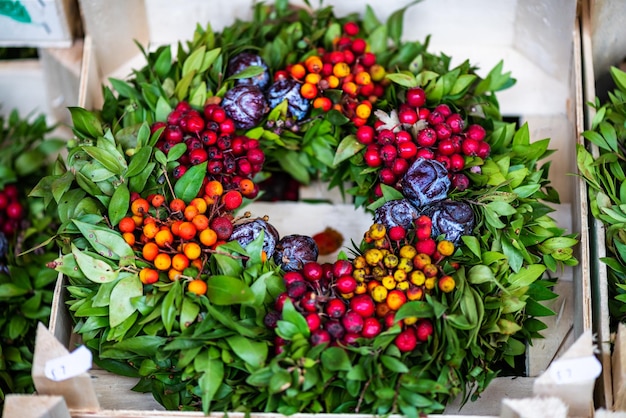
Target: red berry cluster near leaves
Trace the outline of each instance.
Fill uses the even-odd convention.
[[[17,232],[20,220],[22,220],[24,216],[24,206],[18,201],[18,187],[14,184],[7,184],[0,192],[0,232],[3,232],[7,236],[12,236]]]
[[[275,309],[265,316],[265,325],[274,328],[281,315],[286,298],[290,300],[294,306],[305,318],[309,326],[311,344],[367,345],[371,339],[395,325],[399,325],[401,330],[394,341],[401,352],[413,351],[420,343],[427,343],[434,330],[432,319],[423,317],[408,317],[398,320],[394,319],[396,312],[407,302],[424,300],[427,294],[438,293],[440,297],[455,290],[455,280],[443,267],[447,257],[454,253],[454,245],[449,241],[443,240],[437,243],[431,237],[431,220],[426,216],[421,216],[410,231],[400,226],[395,226],[387,230],[383,224],[374,223],[366,233],[364,239],[366,250],[352,260],[338,260],[333,263],[306,262],[300,270],[284,273],[286,291],[280,294],[275,301]],[[288,342],[279,338],[275,341],[277,351],[281,352]],[[445,269],[454,269],[451,265]]]
[[[300,93],[305,99],[312,100],[313,107],[327,112],[333,109],[340,111],[358,126],[364,125],[372,112],[372,104],[384,95],[387,83],[385,79],[386,71],[382,66],[376,63],[376,55],[368,51],[368,45],[366,40],[358,36],[360,29],[356,22],[349,22],[344,25],[343,35],[334,40],[334,49],[329,51],[319,47],[314,55],[310,55],[302,62],[290,65],[284,70],[276,72],[274,79],[291,77],[301,83]],[[340,95],[325,94],[327,90],[341,91]]]
[[[234,121],[228,117],[224,109],[217,104],[207,104],[201,112],[191,107],[189,103],[184,101],[178,103],[174,110],[167,116],[167,122],[157,122],[153,124],[151,129],[153,133],[162,128],[163,130],[156,144],[157,148],[167,154],[171,148],[180,143],[184,143],[187,148],[185,153],[178,159],[179,165],[173,169],[173,175],[176,180],[182,177],[190,167],[207,162],[207,173],[205,177],[205,183],[212,180],[217,180],[222,184],[225,190],[239,189],[244,197],[253,198],[258,195],[259,189],[257,185],[246,187],[241,186],[243,180],[251,180],[257,173],[261,171],[265,160],[265,153],[260,149],[258,140],[236,134]]]
[[[453,187],[460,191],[465,190],[470,184],[468,176],[462,172],[467,168],[467,157],[477,157],[483,160],[490,155],[490,145],[485,141],[486,133],[485,129],[476,123],[466,127],[466,122],[459,113],[454,113],[448,105],[440,104],[432,108],[426,107],[426,94],[422,88],[417,87],[406,90],[406,100],[397,110],[397,120],[393,127],[379,119],[373,126],[365,125],[357,128],[356,139],[366,146],[364,157],[365,164],[370,167],[379,168],[379,182],[394,187],[417,158],[433,159],[441,162],[448,171]],[[380,189],[378,184],[377,193]]]

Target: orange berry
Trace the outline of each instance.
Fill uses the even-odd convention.
[[[170,209],[174,212],[183,212],[186,206],[185,202],[181,199],[179,198],[174,198],[170,203]]]
[[[197,232],[197,229],[195,225],[191,222],[185,221],[180,224],[179,229],[179,236],[184,240],[190,240],[194,238]]]
[[[356,113],[357,117],[364,119],[370,118],[369,117],[371,113],[371,106],[372,105],[368,106],[365,104],[359,104],[356,109]]]
[[[333,67],[333,75],[337,77],[337,78],[341,78],[345,77],[349,75],[351,71],[349,66],[347,63],[343,62],[337,62]]]
[[[156,194],[152,197],[151,202],[152,206],[156,208],[160,207],[165,201],[165,197],[162,195],[160,194]]]
[[[201,255],[201,247],[196,243],[194,242],[184,243],[183,250],[184,254],[190,259],[188,260],[193,260],[198,259]]]
[[[333,75],[329,75],[326,79],[326,80],[328,84],[328,88],[334,89],[338,87],[340,83],[340,82],[339,78]]]
[[[196,258],[198,259],[191,260],[191,266],[195,267],[198,271],[199,272],[201,272],[203,268],[203,262],[201,258]]]
[[[148,213],[150,206],[147,200],[143,198],[138,198],[131,203],[131,211],[134,215],[141,216]]]
[[[305,79],[305,83],[309,83],[315,85],[317,85],[321,80],[321,75],[316,73],[310,73],[306,75]]]
[[[331,109],[333,104],[331,100],[329,98],[325,97],[317,97],[313,102],[313,107],[315,108],[319,108],[326,112],[327,112]]]
[[[205,195],[211,198],[215,198],[220,196],[222,195],[224,190],[222,185],[219,181],[215,180],[212,180],[207,183],[205,187]]]
[[[248,196],[255,192],[255,185],[253,181],[249,179],[245,178],[247,179],[242,179],[239,183],[239,188],[243,196]]]
[[[158,231],[154,238],[157,245],[162,248],[171,246],[174,242],[174,238],[172,233],[169,229],[162,229]]]
[[[200,214],[194,217],[191,221],[198,231],[202,231],[208,228],[209,224],[209,220],[206,215]]]
[[[387,304],[392,310],[397,311],[405,303],[407,299],[405,294],[403,291],[395,289],[390,291],[387,296],[386,301]]]
[[[132,246],[135,244],[136,240],[135,235],[131,232],[124,232],[122,235],[122,236],[126,243]]]
[[[295,78],[296,79],[301,79],[305,76],[306,72],[305,68],[302,64],[298,63],[299,64],[295,64],[291,67],[290,72],[291,76]]]
[[[159,279],[159,275],[158,271],[155,270],[147,267],[142,269],[139,273],[139,277],[141,282],[146,285],[155,283]]]
[[[241,205],[243,201],[242,196],[240,192],[236,190],[230,190],[222,197],[222,201],[226,210],[231,211],[237,209]]]
[[[443,256],[451,256],[454,252],[454,245],[452,242],[445,240],[441,241],[437,244],[437,251]]]
[[[200,214],[204,214],[207,210],[207,206],[208,206],[206,202],[203,198],[195,198],[191,200],[190,205],[191,206],[193,206],[197,208]]]
[[[316,97],[318,92],[317,86],[315,84],[311,84],[311,83],[306,82],[301,86],[300,90],[300,94],[306,99],[312,99]]]
[[[157,244],[153,242],[148,242],[143,246],[142,251],[142,255],[145,260],[149,261],[153,261],[159,253],[159,248]]]
[[[171,258],[169,254],[163,253],[159,253],[154,260],[154,264],[157,269],[163,271],[169,270],[171,266]]]
[[[173,268],[172,267],[169,271],[168,269],[168,277],[170,280],[171,281],[175,281],[179,280],[182,275],[182,272]]]
[[[176,253],[172,258],[172,268],[176,270],[182,271],[188,267],[190,263],[189,259],[186,255],[181,253]]]
[[[159,226],[155,223],[148,223],[143,226],[142,233],[149,239],[153,239],[160,230]]]
[[[422,270],[424,274],[427,278],[431,278],[437,276],[438,272],[439,272],[438,267],[434,264],[429,264],[425,266]]]
[[[170,229],[175,236],[180,236],[180,225],[184,222],[181,220],[176,220],[170,225]]]
[[[355,82],[359,85],[367,85],[371,83],[371,77],[369,73],[365,71],[360,71],[355,77]]]
[[[142,226],[144,222],[144,220],[143,216],[139,215],[134,215],[133,214],[132,219],[137,227]]]
[[[448,275],[441,277],[438,281],[438,286],[441,291],[445,293],[449,293],[453,291],[455,287],[456,284],[454,278]]]
[[[215,231],[209,228],[205,228],[207,229],[202,230],[199,235],[199,239],[202,244],[208,247],[209,247],[213,245],[217,242],[217,235]]]
[[[200,296],[206,294],[207,290],[207,283],[200,279],[194,279],[189,282],[187,290],[190,292]]]
[[[424,292],[421,286],[410,286],[406,291],[406,295],[408,300],[412,301],[421,300],[424,296]]]
[[[120,221],[118,225],[120,232],[125,233],[132,233],[135,229],[136,225],[134,220],[130,217],[125,217],[120,220]]]
[[[355,96],[357,94],[358,90],[356,83],[349,81],[351,82],[346,82],[342,84],[342,88],[343,92],[351,96]]]
[[[197,207],[189,205],[184,210],[183,214],[185,219],[189,221],[191,221],[195,216],[199,214],[199,211]]]
[[[323,66],[323,62],[319,56],[312,55],[314,56],[309,56],[305,61],[305,65],[307,70],[311,73],[318,73],[322,70]]]

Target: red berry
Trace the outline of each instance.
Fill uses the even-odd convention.
[[[179,143],[183,141],[183,133],[180,127],[176,125],[168,125],[166,129],[164,130],[163,135],[164,139],[169,142],[175,143]]]
[[[394,160],[396,158],[397,154],[397,149],[395,145],[390,144],[386,144],[381,147],[380,152],[381,159],[385,162],[390,162]]]
[[[470,183],[469,179],[465,174],[461,173],[457,173],[455,174],[454,174],[451,180],[452,184],[453,187],[459,191],[463,191],[467,189],[468,188]]]
[[[416,324],[416,336],[419,341],[426,342],[433,333],[434,329],[433,325],[430,319],[423,318],[418,320]]]
[[[0,192],[0,210],[4,210],[7,206],[9,202],[9,199],[4,191]]]
[[[414,142],[410,142],[398,142],[397,147],[398,152],[398,156],[406,160],[411,159],[415,157],[418,151],[417,146]]]
[[[315,292],[309,291],[303,295],[300,301],[300,306],[304,311],[309,312],[317,312],[318,308],[317,303],[317,296]]]
[[[354,54],[359,55],[363,54],[364,53],[366,48],[367,48],[367,44],[365,40],[361,38],[357,38],[352,41],[351,50]],[[346,62],[350,64],[350,62],[346,61]]]
[[[353,267],[351,263],[347,260],[338,260],[333,263],[332,268],[332,273],[334,277],[340,277],[346,275],[351,275],[353,270]]]
[[[233,226],[231,221],[228,217],[224,216],[219,216],[214,218],[210,222],[210,228],[215,231],[218,239],[221,240],[228,240],[232,234],[233,230]]]
[[[362,295],[357,295],[350,299],[350,307],[352,311],[354,311],[360,315],[365,318],[370,317],[374,315],[375,309],[375,304],[372,298],[367,294],[360,294]]]
[[[364,320],[363,328],[361,332],[361,335],[366,338],[373,338],[377,336],[382,330],[382,325],[378,319],[374,317],[366,317]]]
[[[248,160],[252,165],[261,164],[265,161],[265,157],[264,153],[261,149],[257,148],[252,148],[247,151],[246,156]]]
[[[378,132],[377,141],[379,145],[394,144],[395,142],[395,135],[392,130],[388,129],[383,129]]]
[[[431,238],[428,239],[419,241],[415,243],[415,247],[418,253],[423,253],[428,255],[431,256],[433,255],[436,249],[436,242]]]
[[[296,271],[289,271],[291,272],[286,272],[283,277],[284,283],[288,286],[292,283],[296,281],[304,281],[304,278],[300,272]]]
[[[407,172],[409,167],[409,163],[406,159],[402,158],[397,158],[392,162],[391,169],[392,171],[395,176],[399,178]]]
[[[225,111],[222,107],[218,106],[213,110],[211,117],[212,120],[218,123],[221,123],[225,121],[227,116]]]
[[[391,185],[395,184],[397,180],[396,176],[390,168],[383,168],[379,173],[379,178],[382,183],[386,185]]]
[[[399,241],[403,240],[406,236],[406,231],[404,227],[398,225],[390,228],[388,232],[389,238],[394,241]]]
[[[367,145],[373,143],[376,135],[374,128],[368,125],[363,125],[357,129],[356,135],[356,139],[361,143]]]
[[[344,23],[343,29],[344,33],[349,36],[355,36],[357,35],[359,31],[359,27],[357,23],[352,21],[351,21]]]
[[[22,218],[23,212],[23,207],[19,202],[15,201],[8,204],[5,210],[8,218],[18,220]]]
[[[485,139],[486,133],[485,129],[482,126],[475,124],[468,126],[466,133],[466,137],[477,141],[481,141]]]
[[[435,111],[439,113],[445,118],[449,117],[452,113],[452,112],[449,106],[445,104],[440,104],[436,106],[434,110]]]
[[[418,132],[417,138],[417,142],[419,146],[424,147],[430,147],[434,145],[437,139],[437,135],[435,130],[431,128],[426,128]]]
[[[186,131],[190,133],[196,133],[196,134],[200,132],[204,129],[205,125],[205,123],[203,119],[198,115],[191,115],[186,118]]]
[[[4,192],[10,201],[11,200],[16,200],[18,197],[19,192],[16,184],[12,183],[10,184],[5,185]]]
[[[412,328],[408,328],[399,333],[394,340],[395,344],[401,352],[407,352],[411,351],[415,349],[418,341],[415,330]]]
[[[356,280],[350,275],[345,275],[338,278],[335,285],[338,291],[343,294],[348,294],[354,292],[357,286]]]
[[[195,165],[197,165],[207,161],[208,157],[207,153],[204,148],[198,148],[190,151],[189,156],[190,160],[190,164]]]
[[[321,323],[321,319],[318,313],[309,313],[309,314],[305,316],[306,321],[309,329],[312,332],[316,331],[320,329]]]
[[[489,156],[490,152],[490,145],[486,142],[481,141],[480,140],[478,149],[475,155],[484,160],[485,159]]]
[[[451,171],[456,172],[463,170],[463,169],[465,165],[464,157],[457,153],[453,153],[455,154],[450,155],[450,167]]]
[[[223,195],[224,206],[226,210],[231,211],[236,209],[241,206],[243,200],[242,196],[240,192],[235,190],[230,190]]]
[[[398,116],[400,122],[404,124],[408,124],[410,125],[415,124],[418,120],[418,116],[417,112],[413,109],[407,106],[406,106],[399,111]]]
[[[454,142],[450,139],[443,139],[438,142],[437,147],[437,151],[439,154],[449,156],[455,153],[455,147]]]
[[[382,160],[380,156],[379,152],[377,148],[369,148],[365,150],[364,157],[363,157],[366,164],[370,167],[378,167],[382,164]]]
[[[167,123],[170,125],[178,125],[181,121],[183,119],[184,113],[180,111],[175,110],[171,112],[170,113],[167,118]]]
[[[284,304],[287,299],[290,299],[287,293],[283,292],[284,293],[279,294],[276,299],[275,302],[275,308],[278,312],[282,312]]]
[[[407,131],[401,130],[396,133],[396,144],[400,145],[399,144],[407,142],[412,142],[412,138],[411,134]]]
[[[179,112],[182,114],[184,114],[188,112],[193,109],[192,108],[191,106],[188,102],[184,101],[182,101],[178,103],[175,108],[174,111]]]
[[[306,279],[313,282],[318,281],[322,279],[324,273],[324,269],[320,263],[313,261],[309,261],[311,262],[306,262],[302,268],[302,273],[305,278]]]
[[[376,55],[370,52],[367,52],[363,54],[361,58],[361,62],[364,67],[368,67],[368,68],[372,66],[376,63]]]
[[[434,158],[434,152],[431,150],[427,148],[419,148],[416,155],[417,158],[432,159]]]
[[[457,134],[462,132],[464,128],[464,121],[462,117],[457,113],[458,114],[453,114],[447,117],[446,122],[445,122],[450,128],[452,132]]]
[[[345,314],[346,310],[346,306],[342,299],[337,298],[333,298],[328,300],[325,307],[325,311],[327,315],[331,318],[341,318]]]
[[[363,328],[364,323],[364,319],[361,315],[351,310],[347,312],[341,319],[342,324],[344,328],[347,332],[357,334],[361,332]]]
[[[226,118],[225,120],[220,123],[219,124],[219,129],[221,133],[227,134],[231,134],[235,132],[235,125],[234,121],[230,118]]]
[[[479,148],[480,142],[474,139],[468,138],[467,138],[462,142],[461,147],[461,149],[464,155],[470,156],[474,156],[477,155]]]
[[[439,140],[449,139],[452,134],[452,132],[449,126],[445,123],[442,123],[435,125],[434,129],[435,129],[437,136]]]
[[[440,155],[436,155],[435,160],[441,163],[446,169],[447,170],[449,170],[450,166],[450,160],[448,156],[439,154]]]
[[[426,100],[426,96],[425,92],[422,88],[416,87],[418,88],[411,88],[406,91],[406,103],[411,106],[416,108],[421,107],[425,104]]]

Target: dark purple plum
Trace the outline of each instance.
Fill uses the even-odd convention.
[[[306,116],[311,103],[300,94],[300,89],[301,85],[295,80],[288,78],[284,78],[278,80],[271,85],[267,92],[267,100],[271,109],[273,109],[285,100],[288,102],[288,114],[298,120],[302,119]]]
[[[237,128],[245,129],[249,129],[257,125],[261,120],[267,110],[267,102],[260,88],[253,85],[237,85],[225,93],[221,105],[229,117],[233,119]]]
[[[444,200],[433,204],[426,206],[421,213],[430,217],[432,221],[432,236],[438,236],[445,233],[445,238],[455,244],[459,243],[461,236],[466,235],[471,235],[473,230],[475,221],[474,214],[470,205],[462,201]]]
[[[316,262],[319,254],[318,247],[313,238],[303,235],[293,234],[282,237],[277,244],[273,257],[275,262],[285,271],[293,271],[301,269],[307,262]]]
[[[448,176],[448,172],[442,163],[437,161],[423,158],[418,158],[411,166],[401,180],[402,193],[414,206],[419,207],[430,204],[445,199],[450,185],[450,180]]]
[[[259,55],[251,52],[243,52],[236,55],[229,60],[227,71],[227,76],[230,77],[239,73],[249,68],[254,66],[263,68],[263,72],[254,76],[245,78],[238,78],[234,81],[236,85],[253,85],[258,87],[263,90],[269,85],[270,78],[267,64],[265,62]]]
[[[261,232],[264,232],[264,238],[263,249],[266,253],[268,258],[273,256],[279,237],[277,230],[270,224],[262,219],[254,219],[234,226],[233,231],[228,241],[238,241],[241,246],[245,248],[247,245],[259,236]]]
[[[374,223],[382,223],[388,230],[395,226],[401,226],[406,229],[410,227],[415,219],[419,216],[419,213],[415,207],[406,199],[390,200],[384,204],[375,211],[374,218]]]

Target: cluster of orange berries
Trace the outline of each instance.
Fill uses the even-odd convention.
[[[200,295],[205,294],[207,290],[207,285],[200,275],[207,264],[211,251],[228,240],[233,231],[232,218],[224,209],[230,210],[242,203],[239,191],[233,190],[223,193],[223,187],[219,181],[214,180],[207,183],[205,190],[205,197],[196,197],[187,204],[181,199],[175,198],[168,203],[162,194],[153,194],[145,198],[135,196],[130,205],[130,214],[120,220],[117,226],[124,239],[149,266],[143,267],[139,272],[140,281],[146,285],[154,284],[161,278],[173,281],[183,278],[188,280],[187,291]]]
[[[309,56],[302,62],[290,65],[285,70],[279,71],[275,74],[275,79],[289,76],[301,82],[300,94],[306,99],[312,100],[313,107],[328,111],[332,109],[338,110],[351,119],[356,126],[363,126],[371,114],[373,103],[384,94],[386,82],[385,78],[386,72],[384,67],[376,63],[376,55],[368,51],[369,47],[365,39],[358,37],[359,27],[355,22],[349,22],[344,25],[344,35],[334,40],[335,51],[327,51],[323,48],[318,48],[315,54]],[[330,95],[326,95],[325,91],[330,89],[342,91],[341,100],[333,101]]]
[[[397,311],[405,302],[423,300],[426,294],[431,293],[437,288],[444,293],[452,292],[456,285],[454,278],[442,270],[443,260],[454,253],[455,249],[453,242],[445,240],[439,241],[433,249],[429,241],[425,247],[422,243],[428,240],[409,239],[401,227],[392,227],[390,231],[382,224],[375,222],[365,234],[365,241],[369,243],[369,248],[352,260],[352,277],[355,281],[354,294],[369,294],[376,305],[376,315],[384,319],[388,314]],[[411,325],[418,319],[407,318],[403,321],[407,325]],[[431,219],[422,216],[421,223]],[[344,297],[349,298],[353,295],[344,293]]]

